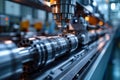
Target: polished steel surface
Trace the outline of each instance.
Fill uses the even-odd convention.
[[[69,23],[69,22],[72,18],[74,14],[75,8],[76,0],[53,0],[53,2],[51,2],[51,6],[53,15],[55,20],[57,21],[55,22],[59,25],[57,26],[65,27],[66,24]]]

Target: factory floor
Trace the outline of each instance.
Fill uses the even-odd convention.
[[[109,63],[107,69],[105,73],[104,79],[102,80],[120,80],[120,38],[116,38],[115,41],[113,49]]]

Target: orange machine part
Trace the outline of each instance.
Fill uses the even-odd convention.
[[[86,16],[85,19],[87,21],[91,24],[89,25],[97,25],[99,22],[99,20],[93,16]]]
[[[50,0],[50,4],[53,5],[51,4],[55,4],[60,2],[60,0]]]
[[[27,20],[23,21],[22,21],[20,25],[21,25],[21,30],[24,31],[28,31],[28,29],[30,25],[29,21]]]
[[[40,31],[41,30],[43,25],[42,22],[36,22],[34,25],[35,29],[38,31]]]

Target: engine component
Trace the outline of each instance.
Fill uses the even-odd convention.
[[[53,61],[58,57],[67,53],[74,51],[78,46],[78,41],[77,37],[71,34],[68,34],[63,37],[57,37],[49,38],[42,40],[39,41],[39,42],[31,44],[31,46],[26,48],[18,48],[14,49],[14,48],[2,50],[0,56],[1,62],[0,60],[0,65],[3,65],[1,66],[0,67],[0,71],[1,71],[0,75],[0,79],[3,79],[7,77],[11,76],[15,74],[20,73],[23,71],[23,67],[24,68],[24,72],[28,72],[26,71],[32,72],[29,70],[35,70],[39,68],[40,66],[42,67],[47,64]],[[30,64],[28,63],[31,62]],[[2,69],[5,68],[7,69]]]
[[[40,58],[42,54],[43,55],[41,59],[44,59],[42,60],[39,59],[39,65],[47,64],[51,62],[56,58],[59,56],[66,54],[75,50],[78,46],[78,41],[77,37],[71,34],[67,34],[67,35],[64,36],[66,37],[55,37],[43,40],[39,40],[41,41],[37,44],[33,44],[34,48],[35,46],[37,50],[39,54],[38,54]]]
[[[9,77],[10,76],[14,76],[14,74],[16,78],[19,77],[19,76],[22,72],[23,71],[23,67],[22,64],[26,62],[31,60],[32,58],[30,54],[30,52],[32,52],[30,48],[24,48],[26,49],[22,48],[19,48],[15,49],[10,49],[2,50],[0,56],[1,61],[0,59],[0,66],[1,64],[0,68],[0,72],[1,70],[0,75],[0,79],[4,79]],[[18,77],[17,75],[18,73]]]
[[[52,11],[54,18],[55,19],[57,24],[60,26],[65,27],[66,23],[70,23],[69,22],[72,18],[72,17],[74,14],[74,10],[76,2],[76,0],[51,0],[51,5]]]

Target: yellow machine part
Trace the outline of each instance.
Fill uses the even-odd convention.
[[[43,25],[42,22],[37,22],[34,24],[34,28],[38,31],[40,31],[41,30]]]
[[[27,20],[23,21],[22,21],[20,25],[21,25],[21,30],[24,31],[28,31],[28,29],[30,25],[29,21]]]
[[[104,25],[104,22],[103,21],[99,21],[99,25],[102,26]]]

